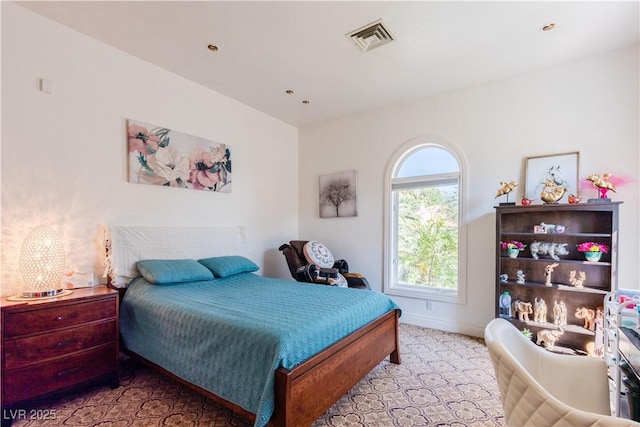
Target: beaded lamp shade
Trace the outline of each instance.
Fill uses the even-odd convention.
[[[24,283],[23,296],[31,298],[46,297],[56,295],[62,291],[61,280],[65,264],[65,255],[62,240],[54,230],[45,226],[40,226],[33,229],[26,237],[22,245],[19,264],[21,273]]]

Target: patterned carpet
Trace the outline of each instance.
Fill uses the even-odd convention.
[[[504,426],[504,421],[497,386],[486,348],[480,339],[404,324],[400,324],[402,365],[394,365],[384,361],[375,368],[348,393],[314,423],[313,427],[329,426],[333,427],[452,426]],[[123,360],[121,370],[121,386],[115,391],[106,386],[43,401],[27,410],[27,414],[50,414],[52,419],[44,420],[31,419],[14,421],[14,426],[93,426],[108,427],[187,426],[211,427],[224,426],[246,427],[251,424],[209,400],[131,360]]]

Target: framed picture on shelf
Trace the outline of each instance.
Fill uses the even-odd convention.
[[[533,233],[538,234],[546,234],[547,232],[546,227],[542,225],[534,225],[534,228]]]
[[[578,151],[548,155],[526,157],[525,182],[525,194],[527,198],[533,201],[540,200],[542,192],[547,182],[558,187],[567,188],[566,195],[573,194],[578,195],[579,153]]]

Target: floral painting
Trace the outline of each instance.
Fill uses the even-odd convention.
[[[227,145],[182,133],[169,129],[131,120],[127,120],[129,167],[128,182],[186,188],[208,191],[231,193],[231,151]]]

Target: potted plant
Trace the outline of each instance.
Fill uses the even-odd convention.
[[[599,261],[603,253],[607,253],[609,249],[607,245],[595,242],[583,242],[577,245],[577,251],[584,253],[585,259],[588,261],[596,262]]]
[[[511,258],[516,258],[520,251],[524,249],[526,245],[519,241],[513,240],[512,241],[500,242],[501,249],[505,250],[506,254]]]

